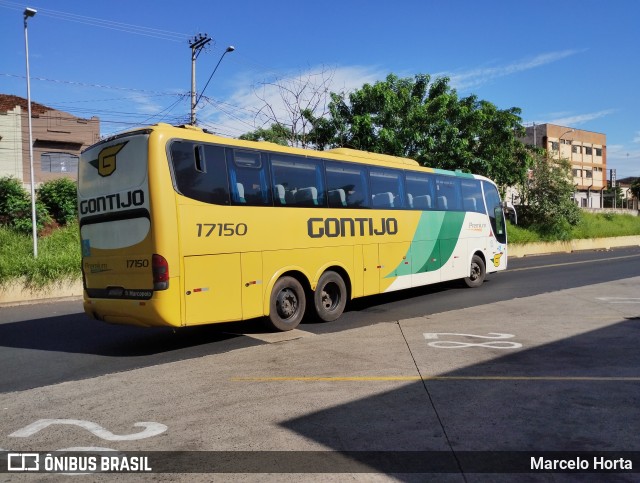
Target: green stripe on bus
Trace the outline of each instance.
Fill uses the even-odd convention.
[[[407,257],[412,261],[406,265],[403,259],[385,278],[390,278],[399,276],[438,270],[449,260],[456,246],[466,212],[423,212],[408,251]],[[416,271],[415,267],[420,267]]]

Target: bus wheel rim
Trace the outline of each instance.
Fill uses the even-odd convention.
[[[480,274],[480,268],[478,264],[473,262],[471,266],[471,271],[470,278],[473,282],[479,278]]]
[[[287,288],[280,291],[277,298],[277,309],[278,313],[282,318],[287,319],[291,318],[297,313],[299,304],[298,299],[294,291],[288,288]]]
[[[340,301],[340,291],[338,286],[334,283],[328,283],[323,289],[321,294],[322,298],[322,304],[326,311],[334,310],[337,307]]]

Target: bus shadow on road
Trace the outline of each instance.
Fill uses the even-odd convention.
[[[82,313],[2,324],[0,324],[0,346],[58,352],[87,354],[119,358],[150,356],[200,346],[207,345],[207,354],[216,353],[215,343],[239,339],[239,323],[230,323],[179,328],[174,329],[168,327],[148,328],[112,325],[90,319]],[[258,326],[259,321],[242,322],[250,329]]]
[[[345,379],[297,382],[305,385],[309,397],[314,398],[314,390],[327,391],[327,384],[354,385],[370,384],[372,395],[282,422],[281,426],[325,447],[345,454],[343,472],[368,472],[388,473],[402,481],[424,481],[409,473],[446,466],[442,473],[499,473],[514,469],[514,465],[529,464],[532,452],[620,452],[640,450],[640,434],[637,422],[637,403],[640,399],[640,353],[638,349],[640,334],[637,318],[629,318],[609,326],[465,367],[412,382],[377,381],[371,377]],[[334,472],[335,468],[322,467],[322,455],[318,454],[315,467],[318,472]],[[455,357],[454,351],[428,347],[425,342],[424,350],[442,350],[442,357]],[[526,473],[531,468],[525,467],[519,470]],[[425,374],[429,367],[419,367]],[[390,383],[394,390],[384,390]],[[452,465],[450,456],[457,455]],[[479,350],[475,347],[459,350]]]

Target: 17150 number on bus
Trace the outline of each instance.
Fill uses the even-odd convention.
[[[231,223],[204,223],[206,224],[197,223],[197,237],[224,236],[226,237],[231,236],[243,236],[247,234],[248,228],[245,223],[237,223],[239,224]]]

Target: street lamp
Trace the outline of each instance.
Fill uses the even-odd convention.
[[[29,150],[30,162],[30,184],[32,220],[33,254],[36,259],[38,255],[37,233],[36,216],[35,183],[34,171],[33,150],[32,124],[31,107],[30,80],[29,60],[28,49],[28,35],[27,22],[28,18],[33,17],[38,11],[28,7],[24,11],[24,31],[25,43],[26,65],[27,89],[28,111]]]
[[[561,147],[562,137],[566,135],[567,134],[574,132],[574,129],[569,129],[561,135],[559,136],[558,141],[558,147],[559,161],[561,158]]]
[[[204,92],[207,87],[213,76],[217,70],[222,60],[226,54],[234,51],[236,47],[232,46],[228,46],[227,48],[220,58],[213,71],[197,99],[193,105],[193,109],[194,111],[204,93]],[[195,123],[195,113],[192,118]]]

